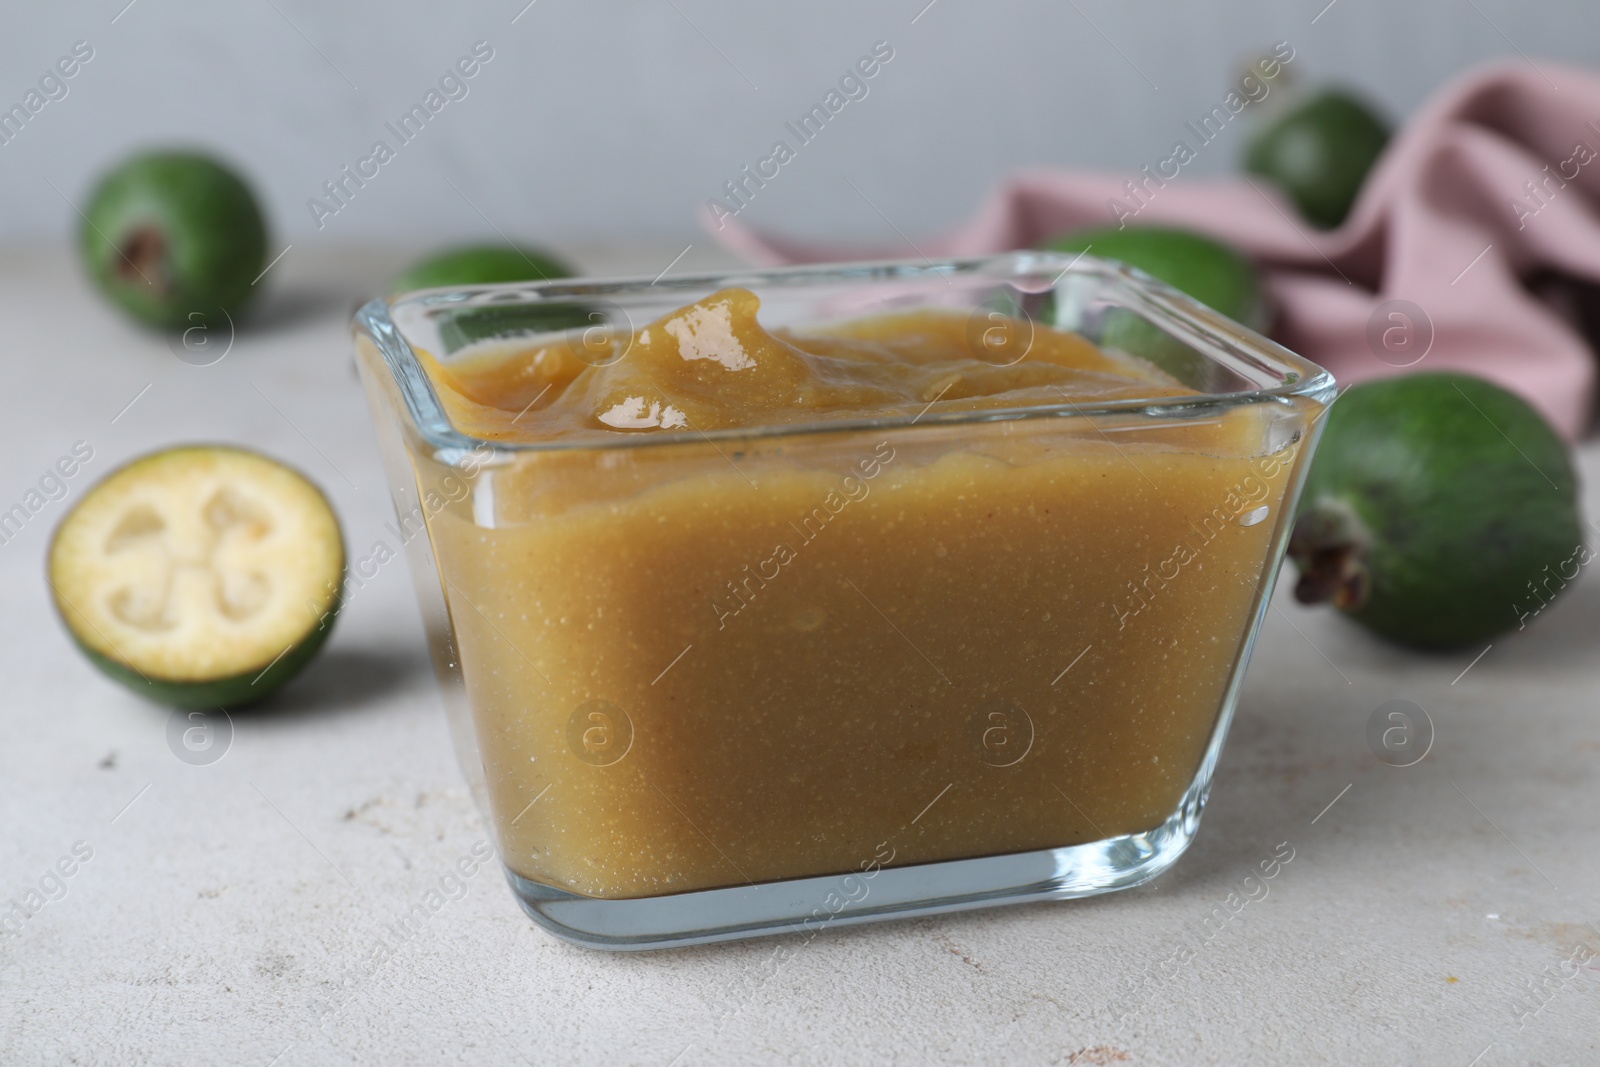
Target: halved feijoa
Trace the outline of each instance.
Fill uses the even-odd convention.
[[[1576,478],[1565,444],[1529,404],[1498,386],[1467,374],[1418,373],[1359,384],[1342,394],[1327,414],[1324,434],[1307,479],[1288,552],[1302,572],[1295,593],[1302,602],[1329,601],[1368,628],[1400,644],[1431,650],[1473,645],[1523,625],[1570,582],[1589,557],[1579,519]]]
[[[339,523],[323,493],[298,471],[257,453],[229,446],[184,446],[150,454],[112,472],[90,490],[59,525],[50,548],[48,570],[56,606],[76,642],[102,671],[154,701],[191,709],[230,708],[260,700],[299,671],[327,638],[339,606],[345,555]]]

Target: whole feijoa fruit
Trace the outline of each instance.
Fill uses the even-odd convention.
[[[1270,318],[1256,266],[1242,251],[1201,233],[1177,227],[1138,224],[1080,230],[1058,235],[1041,247],[1064,254],[1077,253],[1117,261],[1136,268],[1251,329],[1263,330]],[[1217,365],[1131,310],[1117,308],[1104,314],[1095,341],[1100,345],[1144,358],[1193,388],[1207,389],[1219,372]],[[1053,326],[1078,330],[1079,324],[1060,320],[1056,305],[1045,313]]]
[[[1244,161],[1245,169],[1275,182],[1295,204],[1302,216],[1320,229],[1332,229],[1343,222],[1391,135],[1387,124],[1365,102],[1343,90],[1329,89],[1314,95],[1290,108],[1258,133],[1247,145]]]
[[[450,286],[466,286],[567,278],[573,275],[572,268],[552,254],[531,246],[502,243],[461,246],[435,253],[409,267],[393,279],[390,285],[390,293],[401,293],[413,290]]]
[[[574,270],[557,256],[534,246],[504,243],[460,246],[436,253],[408,267],[389,284],[392,295],[414,290],[564,279],[574,276]],[[473,306],[443,313],[439,318],[440,342],[447,354],[474,343],[493,338],[585,328],[597,321],[583,305],[508,304],[496,306]]]
[[[1258,271],[1252,261],[1238,250],[1209,236],[1177,227],[1136,224],[1074,231],[1056,236],[1042,246],[1049,251],[1087,254],[1128,264],[1189,295],[1201,303],[1255,330],[1264,329],[1266,317]]]
[[[1365,627],[1402,645],[1444,651],[1480,643],[1525,624],[1571,580],[1589,557],[1581,527],[1574,470],[1564,443],[1529,403],[1494,384],[1466,374],[1420,373],[1351,386],[1333,405],[1303,493],[1288,552],[1301,572],[1295,595],[1305,603],[1329,601]]]
[[[79,245],[89,271],[101,291],[141,322],[164,329],[184,329],[237,315],[258,290],[254,283],[265,265],[267,234],[263,215],[250,188],[238,174],[213,158],[193,152],[165,151],[140,154],[118,165],[100,179],[84,212]]]

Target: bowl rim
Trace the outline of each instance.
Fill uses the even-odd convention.
[[[413,430],[446,461],[451,455],[621,449],[870,431],[895,432],[986,422],[1119,415],[1187,418],[1217,407],[1305,398],[1325,405],[1333,400],[1338,384],[1327,370],[1134,267],[1082,253],[1013,252],[996,255],[941,260],[885,260],[713,272],[670,278],[580,278],[428,289],[372,299],[355,313],[352,328],[358,343],[363,336],[376,347],[400,395]],[[679,432],[522,441],[484,438],[458,431],[398,319],[447,306],[517,306],[586,297],[615,301],[682,291],[685,304],[722,288],[790,289],[824,285],[924,282],[934,279],[974,278],[1017,284],[1024,292],[1055,292],[1089,284],[1189,346],[1199,356],[1257,384],[1258,388],[1172,397],[1129,398],[1088,404],[1056,403],[932,413],[816,420],[798,423]]]

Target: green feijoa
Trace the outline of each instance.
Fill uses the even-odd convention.
[[[390,285],[390,293],[397,294],[419,289],[469,286],[569,278],[574,273],[568,265],[552,254],[531,246],[500,243],[459,246],[433,254],[411,265],[394,278]]]
[[[1349,387],[1333,406],[1307,480],[1288,552],[1301,573],[1295,596],[1305,603],[1330,601],[1361,625],[1399,644],[1443,651],[1475,644],[1526,624],[1573,576],[1588,556],[1579,519],[1576,476],[1564,443],[1528,403],[1497,385],[1463,373],[1418,373]]]
[[[1239,250],[1205,235],[1175,227],[1130,225],[1075,231],[1055,237],[1042,246],[1047,250],[1068,253],[1083,253],[1128,264],[1176,288],[1201,303],[1255,330],[1265,327],[1265,315],[1259,278],[1255,265]]]
[[[1257,268],[1242,252],[1210,237],[1178,227],[1127,225],[1075,231],[1055,237],[1043,245],[1046,250],[1069,254],[1086,254],[1127,264],[1163,282],[1251,329],[1264,330],[1268,317]],[[1109,312],[1095,340],[1104,347],[1117,349],[1145,358],[1193,387],[1208,388],[1217,370],[1214,364],[1134,312],[1117,308]],[[1054,311],[1046,311],[1053,325],[1071,328],[1073,324],[1055,321]]]
[[[266,264],[267,228],[254,194],[239,175],[215,159],[193,152],[162,151],[134,156],[101,177],[83,214],[79,237],[80,251],[98,289],[138,320],[159,328],[184,329],[237,315],[258,291],[254,283]]]
[[[1347,216],[1365,180],[1391,137],[1387,124],[1364,102],[1345,91],[1330,88],[1299,102],[1258,132],[1248,143],[1244,157],[1244,169],[1273,181],[1288,195],[1304,218],[1323,230],[1337,227]]]
[[[439,332],[444,352],[449,354],[476,342],[492,338],[557,333],[574,329],[582,329],[606,322],[603,316],[582,303],[558,302],[465,308],[447,313],[440,321]]]
[[[561,279],[573,276],[573,269],[553,254],[527,245],[487,244],[457,247],[432,255],[408,268],[392,281],[390,291],[396,294],[418,289],[470,286]],[[439,327],[442,346],[446,355],[475,342],[497,337],[555,332],[592,325],[587,308],[571,303],[507,304],[498,306],[472,306],[441,315]]]

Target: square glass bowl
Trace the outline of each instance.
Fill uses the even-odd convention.
[[[854,264],[645,281],[580,280],[428,291],[370,303],[356,316],[355,340],[459,753],[517,898],[536,923],[573,942],[611,949],[653,948],[1018,902],[1071,898],[1142,884],[1173,863],[1194,837],[1334,381],[1324,370],[1140,273],[1093,258],[1021,253],[937,263]],[[479,440],[453,426],[418,353],[443,361],[482,338],[568,331],[599,366],[626,357],[632,331],[712,292],[737,285],[760,296],[762,324],[801,332],[872,313],[940,309],[965,315],[973,356],[998,365],[1023,361],[1036,330],[1066,329],[1196,392],[1089,404],[1072,398],[1025,407],[817,421],[778,427],[520,442]]]

